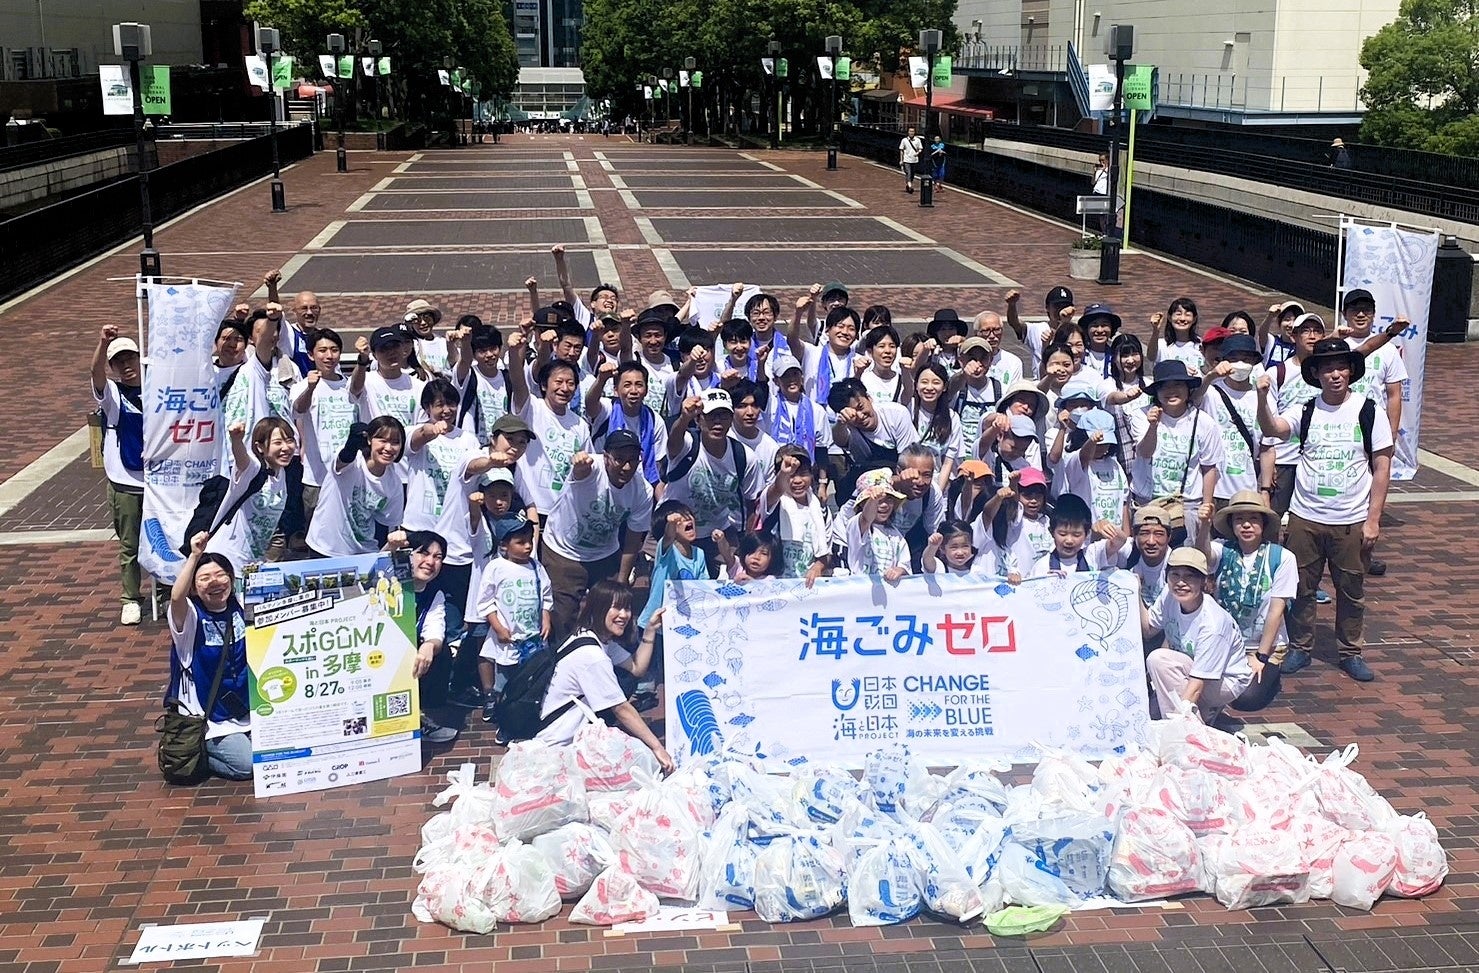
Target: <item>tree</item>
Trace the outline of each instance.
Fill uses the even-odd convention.
[[[1364,42],[1359,60],[1370,76],[1360,92],[1367,108],[1361,131],[1363,141],[1454,154],[1479,154],[1479,57],[1479,0],[1403,0],[1397,20],[1378,31]]]

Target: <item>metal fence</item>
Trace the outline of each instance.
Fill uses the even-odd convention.
[[[1269,289],[1310,300],[1326,301],[1337,256],[1336,234],[1310,229],[1180,196],[1138,189],[1134,197],[1133,240],[1149,248],[1260,283]],[[1085,178],[1039,163],[962,146],[950,147],[950,182],[1076,224],[1075,203],[1085,186]],[[898,136],[895,132],[849,125],[843,127],[842,148],[847,152],[892,166],[898,162]]]
[[[0,222],[0,299],[11,297],[142,232],[137,177],[132,176]],[[152,213],[156,224],[271,172],[271,141],[261,136],[176,162],[150,172]],[[313,154],[312,128],[303,126],[278,131],[279,159],[285,164]]]
[[[135,140],[132,128],[119,128],[54,139],[48,139],[0,148],[0,172],[40,164],[56,159],[123,146],[132,146]]]

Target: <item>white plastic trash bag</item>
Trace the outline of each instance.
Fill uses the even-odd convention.
[[[804,921],[823,917],[837,910],[845,900],[845,873],[842,855],[817,833],[777,836],[758,856],[755,868],[755,912],[766,922]]]
[[[918,788],[926,785],[925,778],[930,776],[926,767],[914,757],[908,746],[900,743],[894,743],[865,755],[863,778],[872,806],[879,811],[891,814],[897,811],[911,787]],[[913,803],[916,807],[922,802],[916,799]]]
[[[1396,843],[1387,832],[1362,832],[1352,834],[1337,850],[1333,864],[1333,890],[1330,899],[1339,905],[1368,911],[1390,884],[1397,868],[1398,856]]]
[[[1295,837],[1299,845],[1302,858],[1309,873],[1309,894],[1312,899],[1327,899],[1331,897],[1334,886],[1334,860],[1339,848],[1351,835],[1350,831],[1330,821],[1318,813],[1299,813],[1292,816],[1287,828]]]
[[[702,855],[697,908],[714,910],[750,910],[754,908],[755,863],[761,848],[747,838],[751,818],[748,811],[742,804],[732,803],[725,806],[704,841]]]
[[[419,884],[411,909],[416,919],[421,922],[436,922],[461,931],[485,934],[492,931],[499,921],[482,900],[469,894],[469,883],[473,875],[473,867],[447,865],[426,873]]]
[[[985,879],[974,879],[966,870],[953,849],[935,827],[928,823],[917,823],[908,828],[905,838],[925,909],[930,913],[957,922],[966,922],[982,914],[983,900],[978,886]]]
[[[588,820],[588,802],[581,778],[573,769],[567,752],[539,741],[525,741],[512,744],[498,766],[492,806],[494,827],[501,840],[527,839],[553,830],[568,823]]]
[[[1206,880],[1195,836],[1190,828],[1163,809],[1155,807],[1128,807],[1121,813],[1107,885],[1116,898],[1126,902],[1132,902],[1163,898],[1203,889]]]
[[[1301,903],[1309,900],[1309,870],[1304,864],[1299,844],[1292,833],[1255,825],[1240,830],[1223,842],[1213,868],[1216,898],[1231,910],[1286,902]]]
[[[922,899],[908,843],[902,837],[887,839],[863,851],[848,873],[846,891],[849,915],[852,925],[856,927],[902,923],[918,915],[922,907]]]
[[[1102,761],[1098,769],[1098,777],[1103,789],[1102,794],[1106,816],[1112,816],[1125,806],[1143,805],[1148,802],[1159,766],[1159,761],[1155,754],[1145,750],[1137,750],[1128,754],[1113,756]]]
[[[995,860],[1006,826],[993,804],[983,798],[956,791],[956,802],[941,802],[931,813],[929,821],[949,845],[966,871],[978,884],[985,881]]]
[[[475,865],[485,860],[500,843],[491,827],[479,824],[467,824],[454,827],[450,833],[445,833],[442,824],[436,820],[444,817],[443,813],[427,824],[438,823],[429,836],[428,829],[423,828],[424,842],[412,863],[413,871],[425,874],[449,864],[462,863]],[[434,835],[433,840],[424,840]]]
[[[543,855],[531,846],[516,840],[494,852],[469,883],[469,895],[481,901],[499,921],[514,923],[538,923],[554,916],[561,909],[561,900],[555,886],[553,873]]]
[[[830,831],[832,843],[842,854],[849,873],[862,855],[872,848],[903,833],[903,826],[896,820],[856,799],[846,803],[839,821]]]
[[[1192,704],[1186,703],[1182,712],[1166,719],[1161,732],[1159,756],[1161,763],[1187,769],[1202,769],[1217,775],[1232,778],[1246,777],[1250,769],[1248,752],[1249,748],[1245,740],[1205,725]]]
[[[1080,756],[1056,749],[1043,748],[1044,754],[1034,771],[1030,786],[1031,790],[1044,804],[1043,816],[1056,816],[1068,813],[1094,814],[1102,809],[1104,802],[1098,794],[1101,786],[1097,770]]]
[[[742,764],[734,764],[729,769],[729,783],[733,801],[742,805],[748,810],[755,833],[768,836],[783,833],[804,823],[805,817],[796,807],[792,797],[790,781]]]
[[[534,848],[544,855],[552,871],[557,892],[563,900],[573,900],[583,896],[596,876],[616,859],[606,833],[590,825],[576,822],[535,837],[530,842]]]
[[[1446,854],[1439,841],[1435,826],[1422,812],[1411,816],[1403,815],[1389,825],[1389,830],[1395,842],[1397,851],[1397,867],[1388,891],[1395,895],[1405,897],[1418,897],[1430,894],[1441,886],[1449,871]]]
[[[697,897],[701,846],[701,833],[688,797],[682,790],[665,788],[659,781],[649,780],[617,818],[610,829],[612,845],[617,855],[617,863],[643,887],[661,897],[691,902]]]
[[[1104,890],[1112,854],[1114,836],[1111,823],[1100,814],[1077,814],[1054,819],[1013,824],[1006,834],[998,868],[1004,869],[1013,863],[1012,871],[1003,873],[1003,884],[1009,898],[1018,904],[1029,905],[1071,904],[1101,895]]]
[[[1360,773],[1349,768],[1359,754],[1359,745],[1352,743],[1342,751],[1332,752],[1321,764],[1314,780],[1314,791],[1319,799],[1322,813],[1334,822],[1353,831],[1383,830],[1397,820],[1397,815],[1389,803],[1375,791]]]
[[[804,767],[793,775],[792,798],[811,821],[823,824],[833,824],[839,820],[850,799],[857,799],[863,794],[862,784],[844,769],[832,767]]]
[[[1007,803],[1007,789],[996,775],[999,770],[1010,770],[1010,765],[996,765],[975,761],[963,763],[945,777],[946,791],[941,800],[958,803],[963,795],[968,795],[989,801],[996,808],[998,816]]]
[[[585,713],[587,720],[577,731],[571,747],[576,767],[588,793],[633,790],[640,786],[634,771],[641,768],[651,775],[657,775],[660,769],[655,757],[647,746],[623,731],[607,725],[577,698],[576,703]]]
[[[658,897],[640,886],[632,876],[614,865],[600,873],[593,881],[590,888],[571,911],[570,922],[604,926],[610,926],[623,922],[638,921],[656,915],[660,907]]]
[[[1147,804],[1167,811],[1189,827],[1194,834],[1201,835],[1217,832],[1231,833],[1238,826],[1235,816],[1238,810],[1232,781],[1199,768],[1186,769],[1172,765],[1159,767]]]

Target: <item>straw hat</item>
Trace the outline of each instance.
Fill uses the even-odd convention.
[[[1216,513],[1214,517],[1214,525],[1217,531],[1224,536],[1233,537],[1230,525],[1233,517],[1238,514],[1256,513],[1263,517],[1264,535],[1266,539],[1271,539],[1278,526],[1280,518],[1259,491],[1245,490],[1236,492],[1226,507]]]

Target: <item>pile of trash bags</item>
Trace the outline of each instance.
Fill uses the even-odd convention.
[[[1326,898],[1345,906],[1368,910],[1382,894],[1417,898],[1438,889],[1448,872],[1445,852],[1425,814],[1400,815],[1353,768],[1355,744],[1320,761],[1277,739],[1262,747],[1210,728],[1191,713],[1156,723],[1153,748],[1110,757],[1097,767],[1070,753],[1045,749],[1029,783],[1008,787],[999,777],[1006,765],[965,764],[944,775],[932,773],[900,743],[869,753],[861,779],[844,769],[803,765],[788,776],[769,775],[752,759],[730,753],[695,758],[663,780],[647,748],[620,731],[591,720],[569,748],[516,742],[499,764],[492,784],[475,782],[470,764],[453,774],[434,804],[447,808],[426,823],[414,867],[422,878],[411,910],[419,920],[484,933],[499,923],[541,922],[574,901],[569,921],[605,925],[651,917],[663,901],[717,910],[752,910],[769,922],[805,921],[845,910],[855,926],[901,923],[921,913],[960,924],[983,918],[995,929],[1007,905],[1072,910],[1207,892],[1231,909]]]

